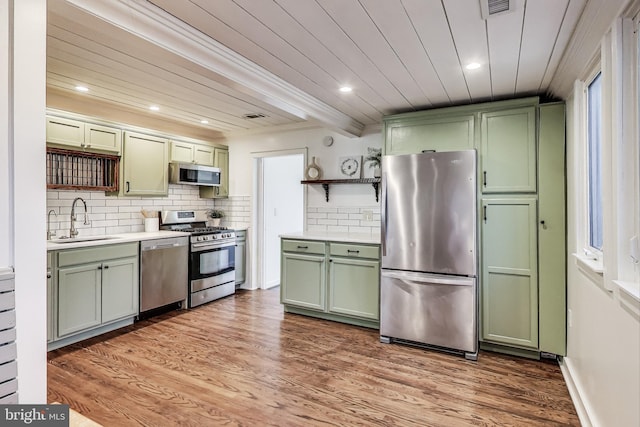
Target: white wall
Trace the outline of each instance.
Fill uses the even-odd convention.
[[[316,161],[323,171],[323,178],[328,179],[340,178],[338,167],[338,161],[341,156],[355,155],[366,155],[368,147],[380,148],[382,144],[382,136],[378,128],[369,130],[365,129],[365,135],[359,138],[349,138],[323,128],[312,128],[310,129],[294,130],[258,135],[250,135],[230,138],[222,143],[229,145],[231,178],[230,187],[230,195],[251,195],[253,183],[253,160],[255,152],[278,150],[308,148],[308,163],[315,155]],[[324,191],[321,186],[311,185],[307,187],[307,200],[308,206],[326,207],[349,206],[368,206],[377,207],[372,188],[367,185],[333,185],[330,190],[330,203],[325,202]],[[333,145],[329,147],[323,146],[322,141],[325,136],[331,136],[335,139]]]
[[[629,261],[627,244],[620,245],[626,250],[616,250],[616,240],[628,242],[628,235],[622,234],[618,219],[622,213],[614,207],[619,202],[624,209],[632,209],[634,195],[623,189],[630,183],[610,178],[621,172],[620,168],[628,167],[623,173],[630,179],[638,174],[638,165],[628,168],[629,162],[616,163],[614,154],[620,147],[638,143],[637,135],[620,139],[616,129],[619,124],[621,95],[634,92],[627,90],[610,92],[610,106],[605,102],[605,130],[603,134],[603,181],[609,202],[604,209],[604,227],[609,245],[604,247],[604,272],[600,274],[578,262],[572,254],[581,254],[584,246],[586,229],[585,209],[586,201],[586,180],[585,175],[586,151],[584,138],[581,134],[583,111],[581,107],[582,87],[578,84],[577,89],[567,100],[567,247],[568,251],[567,282],[568,323],[567,328],[567,355],[564,359],[563,372],[584,424],[598,426],[640,426],[640,302],[627,295],[612,283],[622,270],[617,267]],[[603,60],[603,76],[607,73],[607,80],[624,74],[638,66],[627,58],[622,60],[614,54],[613,65]],[[603,34],[602,50],[604,58],[611,57],[611,52],[616,50],[618,41]],[[585,62],[583,72],[588,72],[589,65]]]
[[[258,196],[253,193],[255,177],[254,164],[255,153],[273,151],[307,148],[307,160],[309,164],[312,157],[316,156],[316,161],[323,170],[323,178],[329,179],[340,178],[338,163],[340,157],[352,155],[366,155],[368,147],[380,148],[382,144],[382,136],[379,127],[365,129],[363,136],[358,138],[348,138],[324,128],[316,127],[304,129],[275,131],[270,133],[236,136],[219,142],[229,146],[230,168],[230,200],[245,197],[252,200],[253,211]],[[330,200],[326,203],[324,191],[320,185],[307,185],[302,189],[307,191],[306,221],[308,229],[346,231],[352,226],[355,231],[377,233],[380,225],[379,204],[375,199],[373,188],[369,184],[347,185],[332,185],[330,189]],[[249,253],[248,276],[250,280],[245,286],[249,288],[259,288],[262,284],[253,282],[261,275],[257,274],[258,264],[258,248],[252,244],[248,246]],[[334,142],[329,148],[321,142],[327,136],[333,136]],[[251,228],[248,241],[257,242],[257,230]],[[372,211],[373,221],[363,221],[363,211]],[[250,221],[255,220],[252,213]],[[217,200],[216,207],[221,203]]]
[[[45,231],[45,93],[46,59],[46,0],[16,0],[2,3],[0,7],[0,28],[4,31],[12,27],[12,44],[0,50],[0,65],[6,65],[8,58],[14,57],[10,75],[0,74],[1,98],[5,103],[9,100],[7,111],[0,111],[3,131],[8,130],[0,139],[0,164],[7,165],[13,173],[8,186],[0,185],[0,226],[3,233],[7,230],[8,236],[3,235],[0,252],[0,265],[9,262],[15,267],[17,352],[18,356],[18,386],[20,403],[46,403],[46,260]],[[13,3],[13,24],[9,25],[11,18],[7,12],[7,3]],[[11,260],[11,245],[14,253]],[[5,33],[0,38],[4,41]],[[12,241],[12,231],[15,237]]]

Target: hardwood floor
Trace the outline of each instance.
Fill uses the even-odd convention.
[[[192,310],[167,313],[91,340],[50,352],[48,368],[48,400],[69,404],[74,410],[106,426],[211,426],[215,425],[278,426],[489,426],[580,425],[557,363],[527,360],[483,351],[475,363],[456,356],[394,344],[379,344],[377,331],[285,313],[278,301],[278,289],[264,291],[242,291],[235,295]]]

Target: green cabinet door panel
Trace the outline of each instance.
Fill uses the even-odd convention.
[[[538,298],[537,277],[536,202],[535,198],[510,199],[492,199],[484,198],[483,203],[482,232],[482,283],[481,287],[482,309],[482,340],[530,348],[538,348]]]
[[[481,114],[481,159],[482,189],[483,193],[493,193],[536,192],[536,110],[534,106],[501,111],[486,112]]]
[[[102,323],[136,315],[138,312],[139,302],[138,271],[138,259],[136,257],[105,261],[102,267]]]
[[[177,141],[171,141],[170,158],[170,162],[189,163],[193,162],[194,145],[189,143]]]
[[[194,152],[193,154],[194,162],[201,165],[214,166],[214,151],[213,147],[208,147],[201,145],[194,145]],[[228,164],[228,157],[227,160]]]
[[[166,196],[168,192],[168,143],[166,139],[128,132],[125,132],[123,167],[123,195],[128,196]]]
[[[325,277],[326,265],[325,256],[288,253],[282,253],[281,284],[281,303],[288,304],[304,308],[324,311],[326,306],[325,299]]]
[[[394,121],[386,124],[385,154],[390,155],[419,153],[425,150],[448,151],[470,149],[474,148],[474,114],[468,115],[425,118],[417,120]]]
[[[59,268],[58,275],[57,322],[58,330],[57,336],[61,337],[93,327],[101,324],[101,263],[92,263],[78,266]]]
[[[371,260],[358,260],[346,258],[332,257],[329,264],[329,312],[375,320],[379,320],[379,288],[380,262]]]
[[[540,106],[539,115],[539,168],[538,177],[539,183],[538,206],[539,219],[538,226],[539,293],[539,309],[540,351],[566,356],[566,257],[565,190],[565,119],[563,102]]]
[[[85,134],[84,138],[85,148],[95,150],[105,151],[117,154],[121,154],[122,142],[122,132],[120,129],[104,126],[89,123],[85,123]]]
[[[236,285],[243,284],[246,279],[246,253],[245,255],[246,247],[246,240],[240,240],[242,241],[237,241],[235,251],[235,260],[236,276],[235,281]]]
[[[214,155],[214,166],[220,169],[220,177],[221,185],[214,187],[207,187],[201,186],[199,191],[200,191],[200,198],[225,198],[229,196],[229,156],[228,149],[224,148],[214,147],[213,157]]]
[[[46,121],[46,142],[49,143],[68,146],[78,148],[82,147],[84,143],[85,133],[85,124],[81,121],[69,119],[50,116],[47,116]]]

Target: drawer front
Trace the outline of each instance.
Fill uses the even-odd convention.
[[[0,293],[0,311],[4,311],[9,310],[15,308],[15,295],[14,291],[9,291],[11,292],[4,292]]]
[[[364,245],[340,243],[330,243],[330,255],[335,256],[343,256],[347,257],[360,258],[379,259],[379,245]]]
[[[101,262],[105,260],[137,256],[138,252],[138,242],[131,242],[133,243],[120,244],[105,246],[100,246],[58,251],[58,267],[63,267],[73,265],[90,263],[95,262]]]
[[[325,243],[317,241],[290,240],[289,240],[282,240],[282,251],[291,252],[306,253],[321,254],[325,254]]]

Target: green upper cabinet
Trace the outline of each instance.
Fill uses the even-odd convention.
[[[481,113],[481,139],[480,168],[483,193],[519,193],[536,192],[536,107],[527,107]]]
[[[64,147],[65,148],[75,148],[120,154],[122,145],[122,134],[121,130],[116,128],[88,123],[77,120],[51,116],[47,116],[46,121],[47,143]]]
[[[533,349],[538,347],[538,314],[536,202],[535,198],[499,198],[484,198],[482,205],[482,281],[481,298],[482,340],[491,342]]]
[[[192,163],[209,166],[214,166],[214,148],[202,145],[179,141],[175,141],[171,140],[170,161],[172,162],[187,163]]]
[[[190,143],[183,142],[177,141],[171,141],[170,162],[189,163],[193,163],[193,159],[194,145]]]
[[[565,180],[565,119],[563,102],[539,106],[539,136],[538,153],[539,159],[538,228],[539,290],[540,303],[539,307],[540,351],[561,355],[566,355],[566,272],[566,267]]]
[[[475,119],[473,114],[457,115],[435,115],[426,113],[420,114],[393,116],[385,121],[385,155],[392,155],[418,153],[424,150],[447,151],[470,149],[474,148],[474,125]]]
[[[163,138],[129,132],[125,132],[123,163],[122,193],[126,196],[166,196],[168,192],[168,140]]]
[[[84,122],[65,118],[46,116],[46,139],[47,143],[69,146],[81,149],[84,143],[85,133]]]
[[[122,145],[122,132],[120,129],[104,126],[89,123],[85,123],[85,148],[89,149],[105,151],[120,154]]]
[[[221,179],[220,177],[221,186],[211,187],[200,186],[200,197],[205,198],[225,198],[229,196],[229,153],[227,148],[214,147],[213,151],[214,161],[214,166],[220,169]]]
[[[194,160],[194,163],[202,165],[213,166],[214,164],[214,148],[196,144],[194,147],[194,152],[193,156]],[[227,162],[228,164],[228,157]]]

